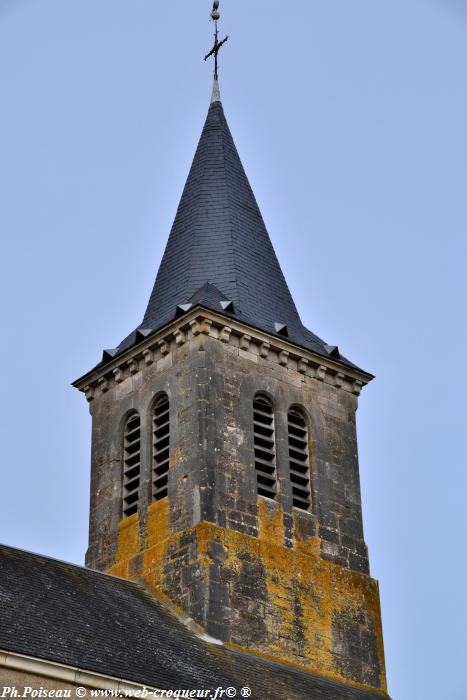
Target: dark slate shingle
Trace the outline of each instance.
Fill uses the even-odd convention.
[[[325,343],[303,326],[280,266],[227,123],[221,102],[216,101],[211,104],[196,152],[141,327],[156,330],[173,320],[177,305],[185,304],[208,283],[214,285],[224,297],[233,301],[237,317],[250,325],[274,334],[276,323],[287,325],[289,339],[299,345],[325,356],[329,356]],[[120,344],[120,352],[131,346],[136,339],[133,333]],[[203,304],[219,312],[219,305]],[[345,363],[350,364],[344,357],[340,359]]]

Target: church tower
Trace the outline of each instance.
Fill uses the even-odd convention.
[[[115,349],[104,351],[101,363],[74,384],[87,396],[92,417],[92,461],[90,527],[86,566],[142,582],[183,616],[193,619],[211,638],[330,679],[346,688],[367,691],[369,697],[387,696],[378,585],[371,577],[363,531],[355,419],[360,391],[373,378],[304,327],[285,280],[226,121],[216,79],[207,118],[142,323]]]

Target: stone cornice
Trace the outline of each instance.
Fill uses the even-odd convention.
[[[338,361],[318,354],[294,344],[284,338],[279,338],[241,322],[232,317],[225,317],[209,309],[197,306],[180,318],[156,332],[105,364],[97,367],[73,383],[73,386],[84,392],[89,402],[99,393],[107,393],[113,383],[121,383],[126,377],[140,373],[145,367],[161,361],[167,355],[193,338],[203,335],[218,340],[224,344],[238,349],[240,355],[255,362],[265,359],[276,363],[287,371],[295,371],[304,377],[323,382],[358,396],[364,386],[374,379],[372,375]]]

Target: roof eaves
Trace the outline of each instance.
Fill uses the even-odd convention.
[[[372,381],[376,376],[349,362],[342,355],[338,358],[331,355],[322,353],[318,349],[309,347],[292,339],[265,329],[246,320],[239,314],[225,310],[220,307],[215,309],[205,304],[196,303],[182,316],[174,319],[160,327],[153,330],[142,339],[128,347],[106,363],[101,363],[72,383],[73,387],[83,390],[87,382],[99,371],[110,372],[121,364],[126,355],[130,356],[138,346],[148,342],[155,335],[165,331],[168,335],[174,326],[179,323],[185,316],[187,320],[195,316],[198,311],[202,309],[239,323],[260,333],[277,338],[277,340],[316,356],[325,360],[338,370],[340,368],[359,375],[366,384]]]

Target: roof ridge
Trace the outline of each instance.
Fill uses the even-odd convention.
[[[103,576],[129,584],[136,585],[140,587],[138,583],[100,570],[90,568],[85,565],[81,565],[54,557],[49,555],[37,553],[30,550],[14,547],[6,544],[0,543],[0,557],[3,550],[7,550],[13,553],[18,552],[16,553],[24,554],[47,561],[81,570],[94,575]]]

